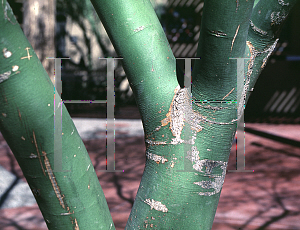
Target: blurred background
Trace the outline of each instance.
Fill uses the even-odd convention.
[[[246,168],[255,172],[227,173],[213,228],[217,230],[236,229],[300,229],[300,171],[299,167],[300,159],[300,4],[299,1],[285,23],[278,43],[256,84],[247,105],[245,113],[245,132]],[[88,0],[75,0],[71,1],[61,0],[8,0],[25,34],[31,43],[53,82],[54,80],[54,61],[46,58],[51,57],[71,58],[62,60],[62,100],[106,100],[106,60],[99,60],[99,57],[118,57],[93,7]],[[105,194],[117,229],[124,229],[143,172],[145,160],[144,152],[145,150],[141,120],[135,101],[120,60],[115,60],[115,84],[116,170],[125,170],[125,173],[106,173],[96,172]],[[2,135],[0,135],[0,230],[27,229],[47,229],[44,221],[21,171]],[[200,30],[201,17],[204,4],[202,0],[150,0],[160,20],[175,57],[195,57]],[[89,103],[73,104],[69,102],[66,106],[85,144],[96,170],[105,170],[106,144],[106,104]],[[233,171],[236,167],[236,148],[235,143],[231,151],[228,169]],[[178,61],[179,65],[184,66],[184,61]]]
[[[48,72],[51,79],[53,80],[54,61],[45,59],[49,57],[67,57],[71,59],[62,60],[62,100],[106,100],[106,60],[99,60],[99,57],[118,57],[102,25],[89,0],[76,1],[52,0],[47,1],[29,0],[25,1],[19,0],[8,0],[12,7],[14,12],[26,35],[33,46]],[[245,115],[245,122],[300,123],[300,47],[300,23],[299,4],[297,4],[284,26],[278,43],[267,65],[256,84],[246,108]],[[195,57],[200,30],[201,17],[204,4],[202,0],[151,0],[165,32],[175,57]],[[120,60],[116,60],[115,72],[116,118],[139,118],[134,98]],[[103,104],[65,104],[73,117],[91,117],[106,118],[106,113]],[[26,15],[35,15],[35,17],[26,17]]]

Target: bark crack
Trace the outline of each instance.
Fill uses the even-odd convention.
[[[38,154],[39,161],[43,172],[44,176],[46,176],[44,167],[43,166],[40,153],[38,147],[36,139],[35,133],[33,130],[33,136],[34,142],[36,149],[36,150]]]
[[[48,175],[50,180],[55,193],[63,209],[65,209],[65,205],[63,200],[63,196],[61,195],[60,188],[59,188],[54,174],[50,164],[49,160],[45,151],[42,151],[44,157],[44,161],[47,172]]]

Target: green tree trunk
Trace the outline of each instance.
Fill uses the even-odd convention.
[[[75,230],[84,229],[115,229],[109,211],[105,198],[93,166],[83,143],[63,103],[62,106],[62,149],[56,146],[54,150],[54,108],[59,111],[61,104],[54,105],[54,96],[60,98],[42,65],[22,31],[15,18],[7,1],[3,1],[0,5],[0,43],[2,52],[0,58],[0,90],[1,94],[0,101],[0,130],[15,156],[34,195],[49,229]],[[62,153],[62,162],[54,162],[54,155]],[[62,170],[56,170],[58,165],[62,165]]]
[[[175,60],[160,24],[151,5],[148,1],[127,1],[92,1],[117,51],[123,58],[123,64],[136,98],[142,117],[145,133],[146,150],[147,160],[142,180],[127,224],[126,229],[137,229],[147,227],[177,229],[210,229],[212,225],[226,171],[227,162],[232,140],[236,127],[236,104],[221,104],[210,109],[221,112],[214,114],[208,112],[199,104],[194,103],[190,108],[190,98],[187,88],[180,88],[177,81]],[[236,69],[233,63],[227,65],[231,51],[231,41],[235,34],[238,25],[240,25],[240,32],[236,38],[236,44],[233,55],[243,56],[245,50],[248,27],[252,9],[253,1],[241,3],[236,13],[236,2],[229,1],[207,1],[204,6],[202,30],[199,44],[211,47],[205,51],[205,56],[201,62],[209,63],[210,67],[203,72],[203,86],[199,89],[194,86],[194,77],[192,95],[197,100],[221,100],[233,88],[236,81]],[[225,22],[220,24],[220,14]],[[206,90],[212,94],[206,93],[202,89]],[[205,95],[200,96],[199,91]],[[213,53],[211,58],[208,53]]]
[[[249,90],[249,86],[254,85],[256,78],[261,69],[253,69],[253,61],[262,66],[274,48],[274,40],[263,43],[261,49],[267,49],[265,59],[256,60],[251,47],[253,26],[248,21],[257,21],[258,7],[252,16],[254,0],[240,1],[220,0],[205,0],[197,56],[202,58],[196,62],[192,75],[192,95],[188,94],[189,88],[180,88],[176,76],[176,63],[163,31],[149,1],[120,0],[105,1],[91,0],[118,54],[123,57],[123,65],[136,99],[142,118],[145,135],[147,161],[139,189],[127,224],[126,229],[154,228],[159,229],[211,229],[226,171],[230,150],[239,119],[243,115],[244,99]],[[250,57],[246,68],[247,80],[244,86],[244,75],[237,75],[237,61],[232,58]],[[260,1],[256,6],[264,5],[265,12],[271,9],[280,11],[289,10],[279,1]],[[266,24],[272,24],[272,19],[268,18]],[[295,1],[288,1],[291,7]]]

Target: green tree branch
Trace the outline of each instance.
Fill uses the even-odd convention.
[[[42,65],[22,31],[14,16],[10,7],[5,0],[0,5],[0,44],[2,53],[0,57],[0,90],[1,94],[0,101],[0,128],[1,132],[15,156],[33,193],[49,229],[99,229],[114,229],[114,227],[105,198],[92,164],[84,145],[63,103],[62,106],[62,150],[55,149],[62,152],[62,162],[54,162],[54,91],[56,97],[60,98]],[[68,172],[54,172],[55,164],[62,163],[63,170],[71,170]],[[55,108],[60,111],[60,103]]]

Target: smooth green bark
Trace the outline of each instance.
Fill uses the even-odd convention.
[[[191,109],[187,89],[175,88],[179,85],[175,74],[176,65],[168,43],[151,5],[148,1],[96,1],[92,1],[119,55],[123,57],[124,68],[134,92],[142,117],[145,133],[146,150],[147,160],[144,173],[126,229],[137,229],[149,227],[161,229],[210,229],[212,225],[226,171],[227,162],[233,136],[236,126],[236,122],[231,122],[236,116],[236,104],[226,105],[230,109],[217,116],[207,115],[203,116],[196,105]],[[212,26],[209,30],[221,31],[225,29],[231,40],[211,36],[214,50],[208,50],[205,57],[210,66],[210,72],[205,70],[207,74],[222,74],[220,81],[225,85],[219,89],[216,79],[206,78],[205,87],[193,87],[193,95],[201,99],[197,92],[208,87],[209,91],[222,98],[232,89],[232,81],[236,81],[236,68],[231,69],[234,64],[227,66],[229,56],[231,52],[230,45],[239,24],[241,31],[236,38],[233,55],[243,55],[249,25],[247,22],[251,15],[253,1],[241,3],[236,13],[236,3],[231,1],[211,1],[205,2],[203,17],[207,17],[205,26]],[[221,26],[218,15],[224,16],[225,11],[225,19],[232,19],[232,14],[236,14],[230,26],[231,30],[227,32],[225,20]],[[211,12],[215,18],[214,22],[210,25]],[[214,51],[218,56],[209,57]],[[227,119],[230,123],[222,125]]]
[[[135,97],[142,117],[145,133],[150,133],[156,126],[155,121],[160,105],[156,105],[163,97],[169,104],[173,96],[169,92],[173,92],[177,85],[175,59],[166,38],[163,30],[152,6],[150,2],[145,0],[139,1],[102,1],[92,0],[93,5],[101,20],[118,54],[123,57],[123,66],[129,79],[130,85],[136,96]],[[163,113],[160,118],[164,118]]]
[[[62,170],[71,170],[67,172],[54,172],[54,87],[47,74],[22,31],[6,1],[2,1],[0,5],[0,46],[1,51],[0,62],[0,90],[1,94],[0,101],[0,128],[1,132],[15,156],[34,195],[49,229],[73,230],[86,229],[115,229],[109,211],[105,198],[93,166],[83,143],[64,105],[62,107]],[[56,109],[60,111],[60,105],[55,105]],[[59,97],[56,91],[55,97]]]
[[[174,75],[176,67],[174,59],[161,28],[148,1],[109,1],[91,0],[102,21],[118,54],[123,57],[124,68],[134,92],[142,117],[145,132],[146,152],[147,159],[144,173],[126,229],[138,229],[151,227],[159,229],[211,229],[226,171],[227,163],[232,142],[239,119],[242,115],[244,106],[245,87],[243,83],[244,76],[237,75],[237,62],[234,58],[244,57],[248,49],[248,42],[249,21],[252,16],[254,1],[205,0],[199,44],[198,55],[202,60],[197,62],[193,71],[193,79],[192,94],[193,104],[191,109],[188,89],[175,88],[179,85]]]

